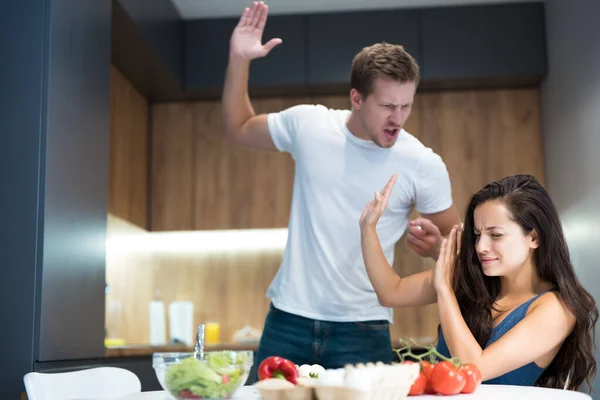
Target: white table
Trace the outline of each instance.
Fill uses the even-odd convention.
[[[563,390],[532,387],[513,386],[503,385],[482,385],[472,394],[466,395],[452,396],[452,398],[468,399],[505,400],[530,400],[534,399],[547,400],[586,400],[593,399],[588,395],[583,393]],[[154,391],[152,392],[143,392],[138,394],[127,396],[118,400],[174,400],[164,391]],[[252,386],[245,386],[238,391],[232,398],[232,400],[261,400],[260,393]],[[416,397],[409,397],[409,399],[422,400],[440,400],[442,396],[430,395],[423,395]]]
[[[143,392],[123,397],[117,400],[174,400],[166,391],[152,391],[150,392]],[[238,390],[234,395],[231,400],[262,400],[262,399],[257,389],[253,386],[245,386]]]

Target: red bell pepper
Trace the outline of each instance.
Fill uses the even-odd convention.
[[[259,380],[262,380],[272,378],[280,378],[285,379],[295,385],[297,384],[298,372],[295,364],[291,361],[281,357],[275,356],[271,356],[260,363],[258,371]]]

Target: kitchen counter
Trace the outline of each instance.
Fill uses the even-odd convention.
[[[122,357],[145,356],[151,355],[158,352],[193,352],[193,348],[185,345],[174,345],[154,346],[140,344],[142,345],[134,345],[112,346],[106,348],[106,357]],[[210,351],[229,350],[240,351],[247,350],[257,352],[259,342],[256,341],[242,343],[234,342],[225,342],[213,345],[205,345],[205,351]],[[420,341],[421,347],[412,347],[417,350],[433,343]],[[392,343],[392,347],[396,349],[401,347],[400,341],[397,340]]]
[[[171,345],[155,346],[142,344],[140,345],[134,345],[112,346],[106,348],[106,357],[122,357],[145,356],[151,355],[158,352],[192,352],[194,351],[193,347],[182,345]],[[242,351],[247,350],[256,352],[258,348],[258,341],[254,342],[241,343],[231,342],[226,342],[218,344],[205,345],[204,350],[207,351],[216,351],[225,350]]]

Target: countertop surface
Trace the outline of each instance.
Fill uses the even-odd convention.
[[[151,355],[158,352],[193,352],[193,347],[182,345],[172,345],[154,346],[146,344],[141,344],[133,345],[112,346],[106,348],[106,357],[122,357],[145,356]],[[204,351],[212,351],[227,350],[240,351],[247,350],[257,352],[259,341],[249,341],[247,342],[224,342],[216,344],[205,345]],[[396,349],[402,346],[399,339],[392,342],[392,347]],[[420,341],[419,344],[423,347],[433,343],[430,341]],[[413,346],[414,349],[418,349],[419,346]]]
[[[143,356],[151,355],[158,352],[193,352],[194,348],[186,345],[168,345],[154,346],[146,344],[141,344],[137,345],[110,346],[106,348],[106,357],[120,357]],[[250,342],[226,342],[215,344],[205,345],[204,350],[207,351],[216,351],[225,350],[242,351],[247,350],[256,352],[258,347],[258,341],[252,341]]]

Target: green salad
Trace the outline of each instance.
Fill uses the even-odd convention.
[[[226,352],[211,352],[205,355],[205,361],[201,361],[193,357],[183,359],[181,363],[171,365],[166,373],[165,382],[167,389],[172,395],[181,399],[219,399],[226,398],[242,384],[248,372],[249,364],[247,355],[242,353],[232,357],[231,353]]]

